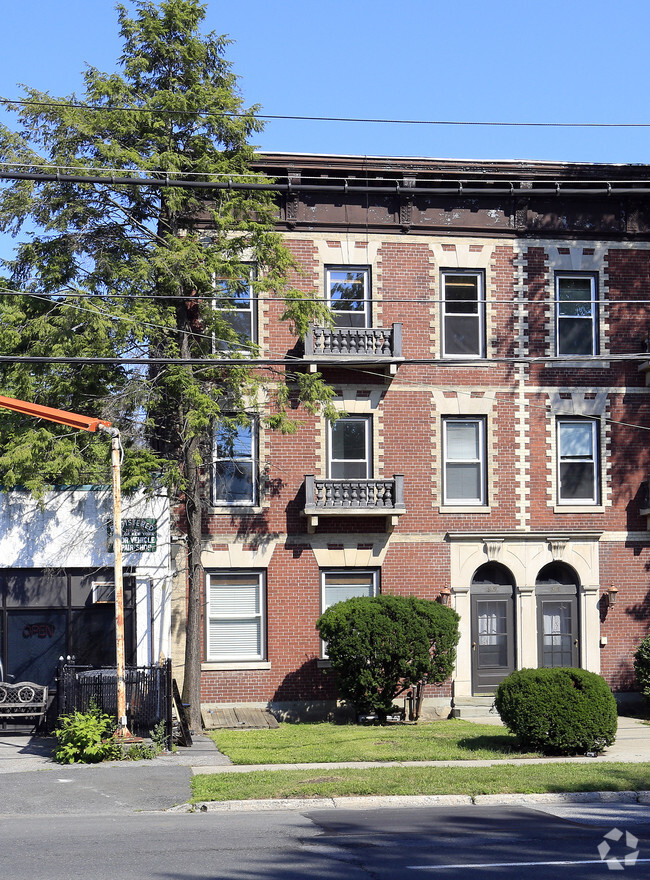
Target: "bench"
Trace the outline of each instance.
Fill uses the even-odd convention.
[[[42,685],[27,681],[12,683],[0,681],[0,718],[33,717],[41,718],[47,713],[48,695],[48,686]]]

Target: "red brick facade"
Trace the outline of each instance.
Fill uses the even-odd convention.
[[[202,674],[205,703],[314,703],[336,697],[314,624],[322,609],[325,572],[375,572],[380,591],[436,599],[447,589],[462,619],[457,671],[452,681],[429,695],[452,704],[493,690],[489,667],[558,664],[573,651],[575,663],[602,673],[616,692],[633,690],[632,654],[650,626],[650,534],[648,524],[650,393],[643,369],[650,289],[650,235],[637,216],[634,229],[616,224],[588,185],[595,172],[581,167],[556,169],[559,176],[587,178],[583,202],[567,196],[558,208],[533,195],[546,181],[546,167],[504,167],[520,190],[511,200],[486,193],[476,200],[445,195],[413,197],[409,214],[402,201],[392,212],[383,194],[355,200],[346,222],[339,209],[346,196],[326,193],[312,203],[305,194],[289,212],[289,196],[280,206],[279,227],[302,270],[293,280],[308,296],[325,297],[327,267],[368,269],[371,328],[402,324],[403,348],[393,373],[376,358],[349,360],[334,355],[316,366],[337,391],[337,405],[348,417],[368,420],[369,469],[375,481],[403,475],[404,509],[392,518],[381,505],[351,516],[345,507],[323,508],[315,519],[306,514],[305,475],[328,478],[329,432],[322,419],[299,410],[300,432],[288,437],[261,428],[256,463],[261,495],[250,509],[207,506],[204,562],[206,573],[251,572],[262,577],[255,627],[261,638],[258,658],[218,659],[219,621]],[[456,357],[443,357],[443,335],[457,313],[444,285],[456,278],[478,278],[477,321],[483,335],[479,351]],[[287,327],[278,320],[282,305],[266,301],[257,309],[263,357],[298,351]],[[307,165],[314,175],[318,157],[270,157],[261,164],[272,173]],[[433,182],[437,173],[460,179],[469,170],[423,162],[419,176]],[[400,160],[375,161],[375,180],[399,176]],[[565,351],[580,333],[579,347],[593,330],[593,346],[586,354]],[[575,284],[594,291],[594,300],[569,300]],[[444,499],[457,483],[465,501]],[[345,157],[331,157],[341,178]],[[465,441],[477,437],[475,461]],[[612,584],[619,590],[613,607],[608,595]],[[211,600],[206,590],[206,634]],[[320,179],[332,171],[323,159]]]

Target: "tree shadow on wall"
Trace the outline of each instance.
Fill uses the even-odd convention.
[[[272,699],[275,703],[301,703],[300,720],[325,720],[330,710],[322,704],[336,700],[337,693],[335,675],[331,669],[320,667],[318,659],[314,657],[307,660],[296,670],[289,672],[277,688]]]
[[[236,527],[237,540],[242,541],[248,540],[257,545],[263,545],[278,539],[279,533],[270,529],[268,520],[269,512],[268,508],[261,511],[248,513],[243,515],[239,512],[230,516],[231,525]],[[263,498],[267,500],[277,498],[281,493],[284,483],[280,478],[270,478],[266,475],[263,482]]]

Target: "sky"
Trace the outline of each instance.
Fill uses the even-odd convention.
[[[246,104],[261,104],[265,113],[281,116],[314,116],[469,122],[648,123],[648,34],[650,30],[649,0],[546,0],[536,3],[511,0],[371,0],[208,0],[205,27],[233,39],[229,52]],[[628,163],[650,163],[650,128],[569,128],[456,125],[413,125],[270,120],[256,145],[270,151],[470,159],[514,159]],[[24,0],[3,3],[3,42],[0,57],[0,97],[19,97],[21,82],[57,95],[82,94],[82,73],[87,63],[109,73],[117,68],[121,48],[113,0]]]

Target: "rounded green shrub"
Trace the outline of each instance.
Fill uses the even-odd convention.
[[[352,598],[332,605],[322,614],[316,624],[321,636],[327,643],[328,656],[337,675],[339,694],[353,705],[359,714],[376,713],[381,721],[393,710],[393,699],[412,685],[418,683],[441,683],[451,675],[455,661],[459,618],[455,611],[434,601],[412,597],[383,594],[378,596]]]
[[[560,667],[556,668],[525,669],[514,672],[499,684],[495,699],[495,707],[509,730],[516,735],[522,748],[550,754],[575,754],[601,750],[614,742],[617,729],[617,712],[615,698],[602,676],[581,669]]]
[[[637,683],[641,692],[646,699],[650,699],[650,634],[642,640],[637,649],[634,656],[634,669]]]

